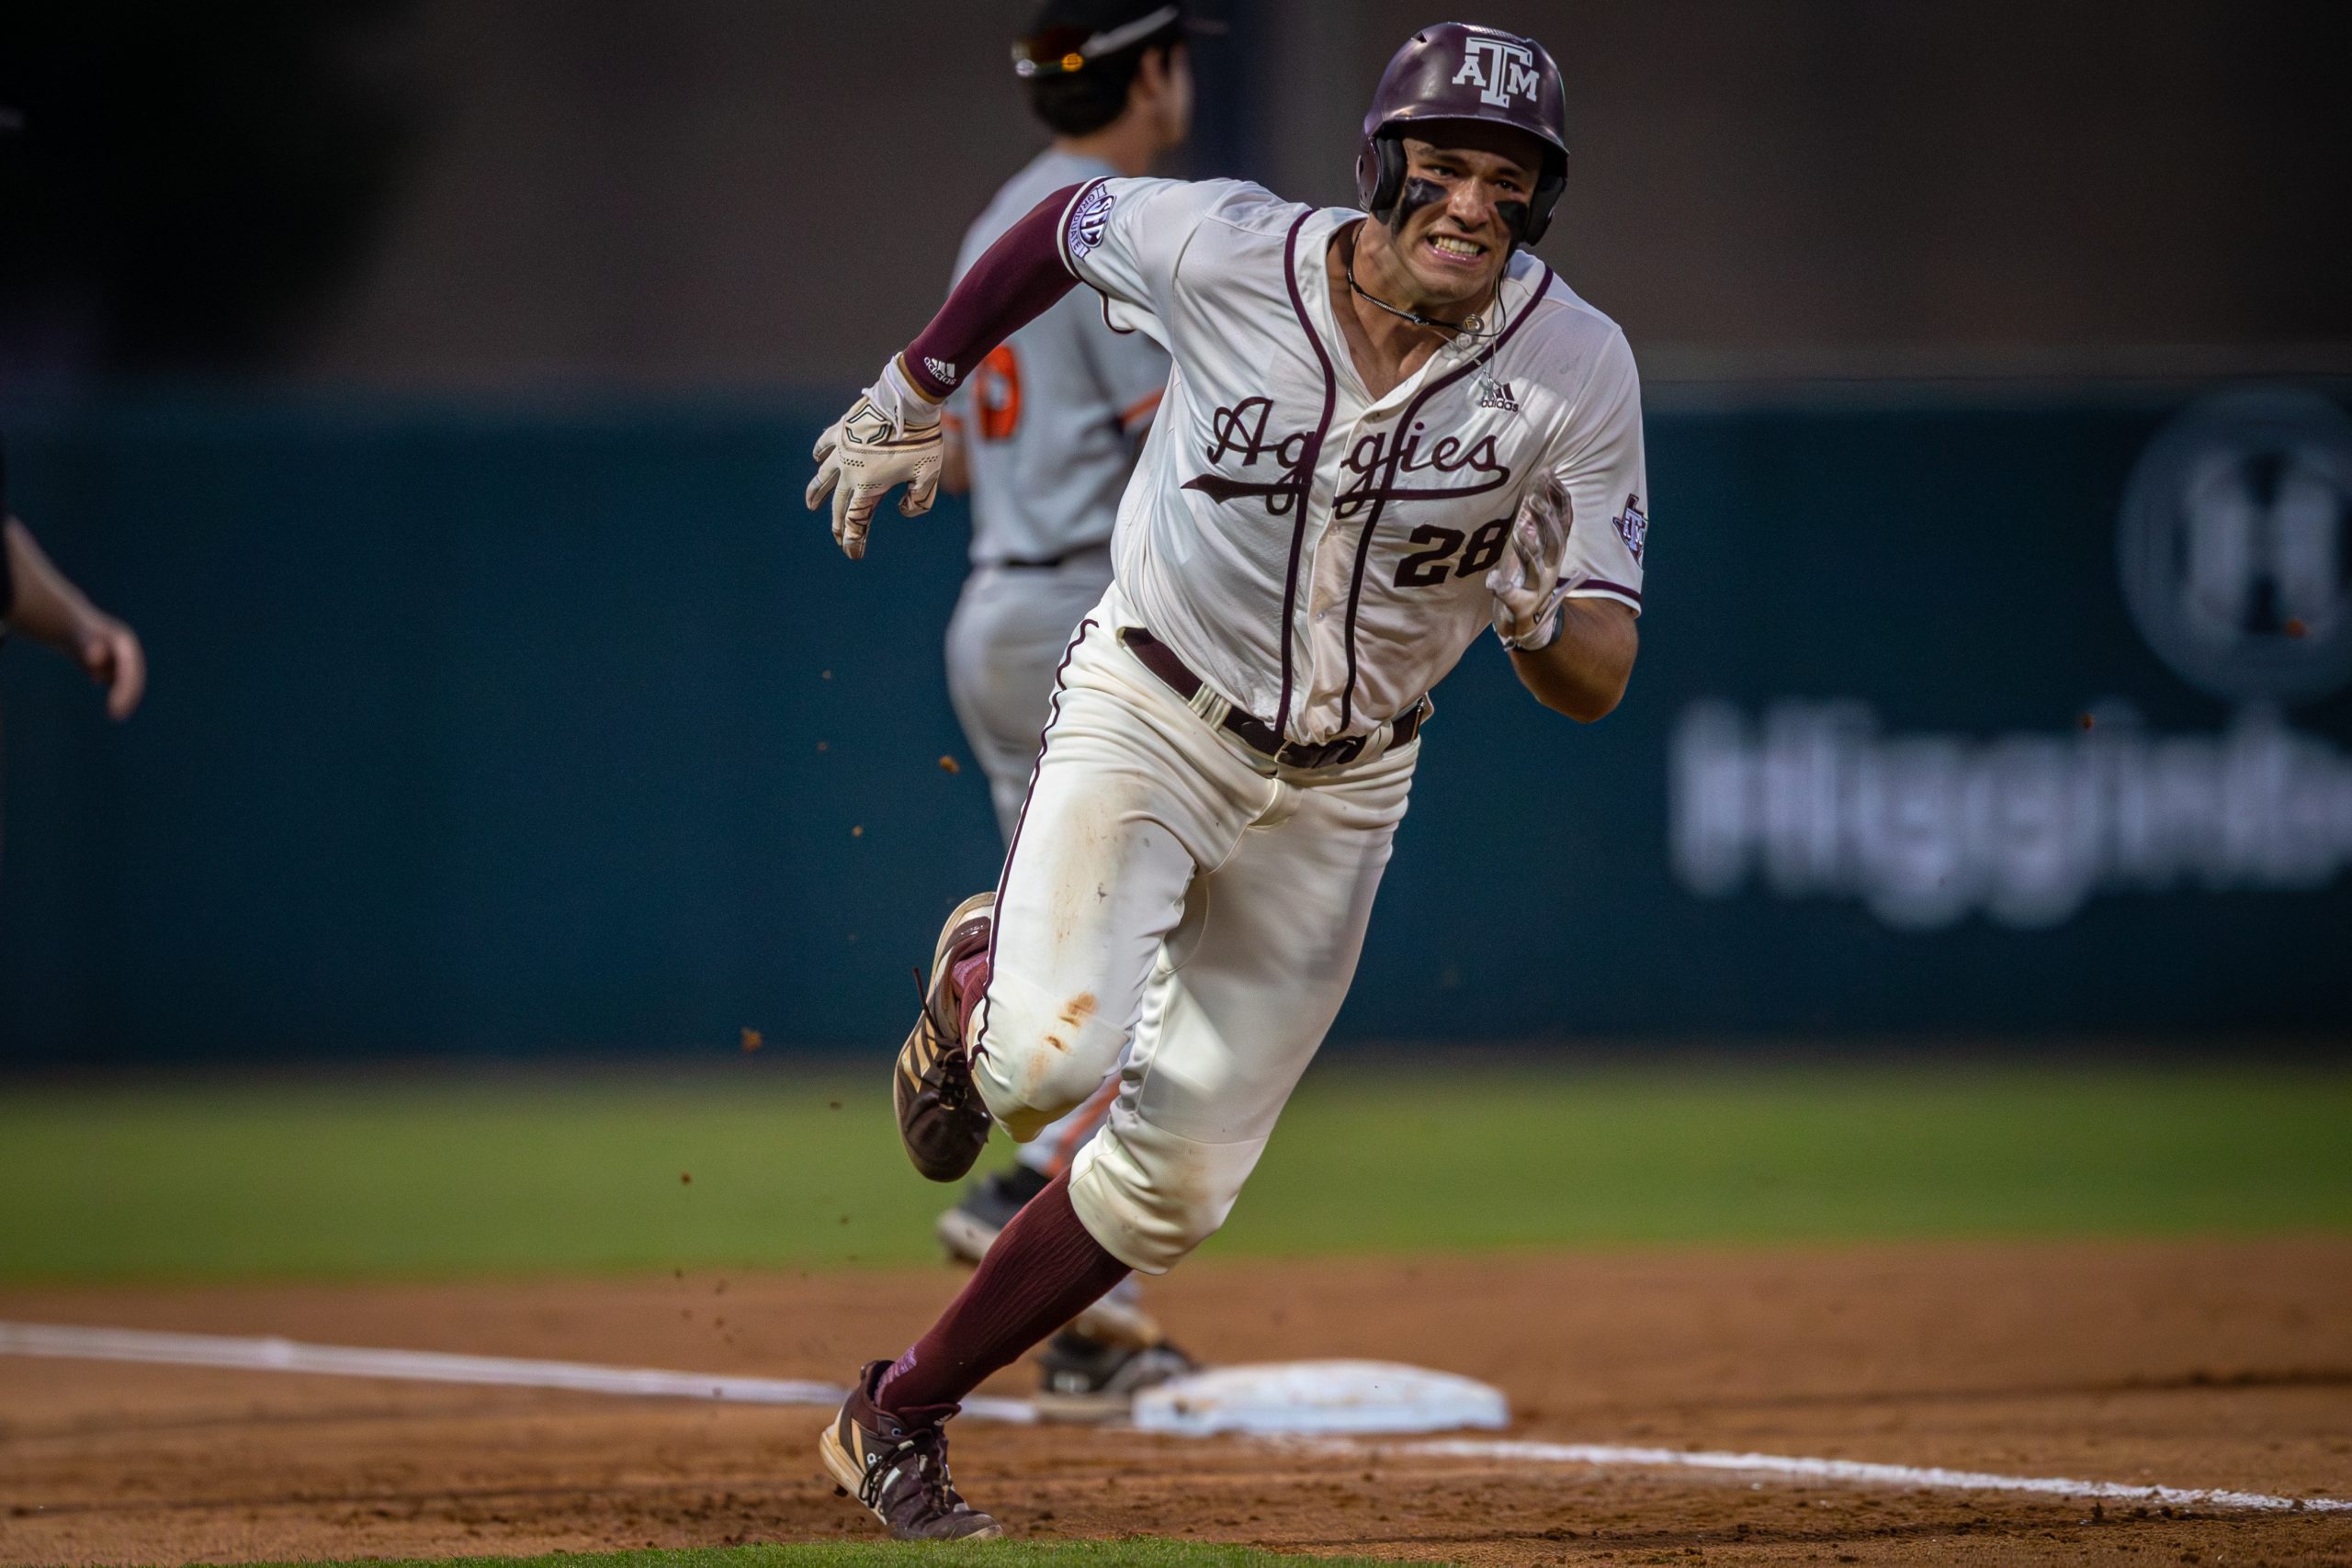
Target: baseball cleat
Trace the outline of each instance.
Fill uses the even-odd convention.
[[[993,891],[968,897],[950,915],[940,935],[920,1015],[898,1057],[894,1072],[894,1098],[901,1139],[915,1168],[930,1180],[957,1180],[969,1171],[988,1140],[992,1122],[971,1074],[961,1030],[961,1000],[952,974],[955,966],[987,949],[992,927]]]
[[[1050,1177],[1025,1165],[1016,1165],[1010,1169],[987,1176],[969,1189],[958,1203],[940,1215],[934,1229],[937,1237],[953,1260],[977,1266],[997,1236],[1024,1205],[1050,1184]]]
[[[872,1393],[889,1363],[878,1360],[865,1365],[835,1421],[820,1433],[819,1447],[823,1464],[835,1482],[876,1516],[897,1540],[998,1539],[1003,1530],[992,1517],[971,1508],[959,1495],[949,1473],[944,1422],[955,1413],[955,1406],[926,1407],[903,1413],[885,1412],[873,1404]]]
[[[1201,1370],[1199,1364],[1179,1348],[1166,1342],[1146,1348],[1134,1348],[1091,1339],[1072,1328],[1058,1333],[1037,1356],[1043,1382],[1034,1403],[1040,1419],[1077,1422],[1104,1421],[1127,1416],[1137,1393]]]

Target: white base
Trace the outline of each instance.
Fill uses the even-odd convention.
[[[1468,1427],[1496,1429],[1509,1425],[1509,1408],[1501,1391],[1466,1377],[1389,1362],[1331,1359],[1220,1367],[1172,1381],[1137,1394],[1131,1420],[1141,1430],[1193,1436],[1231,1432],[1267,1436],[1431,1432]]]

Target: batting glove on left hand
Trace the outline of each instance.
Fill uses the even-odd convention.
[[[820,439],[811,454],[820,465],[804,497],[808,509],[817,510],[831,491],[833,537],[850,558],[862,558],[873,510],[888,491],[902,483],[907,487],[898,510],[910,518],[929,512],[935,497],[944,459],[939,407],[918,396],[893,356],[878,380]]]
[[[1512,525],[1504,556],[1484,579],[1494,598],[1493,626],[1498,637],[1513,651],[1537,651],[1557,640],[1562,624],[1561,606],[1575,583],[1563,578],[1573,511],[1566,492],[1556,478],[1546,474],[1524,502]]]

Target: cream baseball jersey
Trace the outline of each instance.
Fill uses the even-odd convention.
[[[1221,695],[1306,744],[1365,732],[1406,710],[1449,671],[1492,617],[1485,574],[1500,559],[1513,516],[1539,474],[1556,473],[1574,508],[1565,577],[1573,596],[1609,597],[1640,610],[1648,508],[1636,368],[1622,332],[1530,254],[1515,254],[1487,315],[1385,397],[1374,398],[1356,372],[1336,318],[1323,259],[1333,234],[1362,213],[1284,202],[1254,184],[1108,177],[1084,185],[1069,200],[1057,232],[1065,265],[1100,293],[1109,323],[1158,340],[1174,360],[1167,393],[1122,503],[1114,550],[1118,585],[1144,624]]]

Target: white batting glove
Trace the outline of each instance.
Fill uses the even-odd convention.
[[[941,409],[915,392],[894,355],[878,379],[839,421],[826,430],[812,452],[820,466],[804,496],[808,508],[817,510],[831,491],[833,537],[849,558],[862,558],[873,511],[887,492],[902,482],[907,488],[898,508],[904,516],[917,516],[931,510],[939,483],[943,460]]]
[[[1484,580],[1494,598],[1493,627],[1504,646],[1516,651],[1537,651],[1556,641],[1562,626],[1561,606],[1575,583],[1563,578],[1573,513],[1567,494],[1555,477],[1546,474],[1527,497],[1512,525],[1504,555]]]

